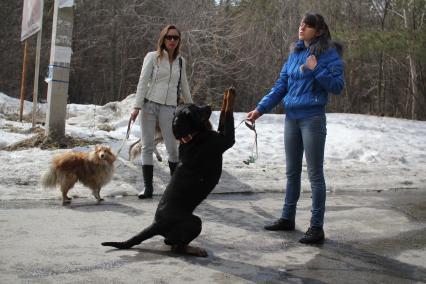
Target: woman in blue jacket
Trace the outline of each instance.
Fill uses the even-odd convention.
[[[325,108],[328,100],[328,93],[340,94],[344,87],[343,63],[341,59],[342,46],[332,41],[328,26],[320,14],[308,13],[303,18],[299,27],[299,40],[292,47],[287,61],[281,70],[279,78],[269,93],[262,98],[255,109],[247,114],[247,119],[253,122],[263,114],[268,112],[280,102],[284,103],[285,111],[285,126],[284,139],[286,159],[286,174],[287,180],[285,201],[281,217],[270,225],[266,225],[264,229],[273,231],[280,230],[290,231],[295,229],[296,206],[300,195],[303,152],[305,153],[312,194],[312,214],[309,228],[300,242],[312,244],[324,242],[324,233],[323,229],[326,193],[326,187],[323,170],[324,152],[327,131],[326,124]]]

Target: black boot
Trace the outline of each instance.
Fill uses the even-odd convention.
[[[178,164],[177,162],[172,162],[168,161],[170,172],[170,174],[172,177]]]
[[[291,231],[295,229],[295,222],[293,221],[281,218],[271,223],[273,224],[266,225],[265,224],[264,229],[272,231],[276,231],[280,230],[285,231]]]
[[[138,196],[139,199],[152,198],[153,192],[153,165],[142,165],[142,169],[144,182],[144,189],[140,194],[139,192]]]
[[[299,240],[300,243],[307,244],[320,244],[324,243],[325,235],[324,237],[324,232],[322,227],[310,227],[305,234],[304,237]]]

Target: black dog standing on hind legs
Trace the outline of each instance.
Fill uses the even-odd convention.
[[[193,104],[178,105],[173,121],[173,133],[180,142],[179,151],[179,163],[157,207],[153,223],[137,235],[124,242],[103,242],[102,246],[110,246],[120,249],[128,249],[154,236],[159,235],[163,236],[165,244],[170,245],[175,252],[203,257],[207,256],[206,250],[198,247],[188,246],[200,233],[202,228],[202,220],[192,212],[207,197],[217,184],[220,178],[222,170],[222,154],[235,143],[235,136],[233,110],[235,95],[234,89],[229,89],[225,93],[221,110],[218,128],[217,132],[212,129],[209,119],[212,112],[210,106],[197,106]]]

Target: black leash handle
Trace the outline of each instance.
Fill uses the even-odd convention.
[[[133,121],[131,116],[130,116],[127,127],[126,135],[124,139],[123,140],[121,145],[117,151],[116,156],[118,156],[122,149],[126,141],[129,137],[131,132],[131,129],[134,123],[133,122],[135,121]]]

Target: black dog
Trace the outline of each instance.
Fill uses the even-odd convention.
[[[153,223],[137,235],[124,242],[103,242],[102,246],[110,246],[120,249],[128,249],[154,236],[159,235],[163,236],[165,244],[172,246],[172,250],[181,253],[205,257],[208,253],[202,248],[188,246],[200,233],[202,228],[202,220],[192,212],[210,193],[218,183],[222,170],[222,154],[228,149],[232,147],[235,141],[233,110],[235,91],[231,89],[225,93],[219,121],[218,132],[211,130],[211,125],[209,121],[212,109],[208,106],[199,107],[193,104],[186,104],[177,107],[173,122],[173,133],[180,142],[179,153],[179,163],[158,205]]]

